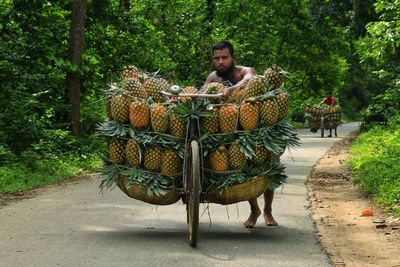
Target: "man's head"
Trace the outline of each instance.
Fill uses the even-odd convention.
[[[235,66],[235,61],[234,63],[235,58],[234,49],[231,43],[224,41],[220,42],[219,42],[213,46],[212,51],[212,58],[213,66],[218,76],[223,77],[228,75],[234,70]]]

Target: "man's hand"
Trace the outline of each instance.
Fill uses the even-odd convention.
[[[227,88],[223,88],[218,91],[218,93],[222,93],[223,94],[223,98],[225,101],[228,100],[228,99],[232,93],[234,88],[233,87],[229,87]]]

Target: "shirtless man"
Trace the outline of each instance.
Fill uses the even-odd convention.
[[[213,82],[228,83],[232,85],[232,86],[220,90],[219,93],[223,93],[225,100],[232,94],[234,90],[246,84],[252,76],[256,74],[254,68],[235,65],[235,55],[233,46],[228,42],[219,42],[212,47],[212,61],[215,71],[209,74],[201,90],[203,93],[206,89],[207,85]],[[272,203],[275,191],[268,189],[264,193],[264,199],[265,203],[264,210],[264,219],[267,226],[274,226],[278,225],[273,216],[272,215]],[[259,216],[261,215],[261,211],[258,205],[257,199],[253,199],[249,201],[251,212],[249,218],[244,223],[245,228],[253,228],[255,225]]]

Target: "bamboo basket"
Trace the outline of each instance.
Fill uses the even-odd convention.
[[[243,201],[247,201],[258,197],[265,192],[268,186],[269,180],[267,176],[259,176],[256,178],[240,184],[234,185],[228,188],[221,191],[213,188],[211,188],[205,192],[205,200],[209,202],[214,203],[225,205],[231,204]]]
[[[118,187],[126,194],[130,197],[150,204],[161,205],[169,205],[177,202],[181,198],[178,192],[174,189],[171,190],[164,195],[160,196],[154,195],[152,196],[148,195],[146,186],[145,188],[134,182],[131,186],[128,186],[129,182],[127,177],[121,177],[118,183]]]

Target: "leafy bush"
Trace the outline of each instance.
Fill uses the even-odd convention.
[[[368,195],[373,196],[377,203],[383,205],[389,210],[400,214],[400,166],[397,161],[400,157],[400,130],[400,115],[397,115],[386,127],[380,126],[376,126],[366,132],[361,134],[351,146],[351,155],[349,162],[353,169],[354,177],[354,181],[361,185],[362,192]]]

